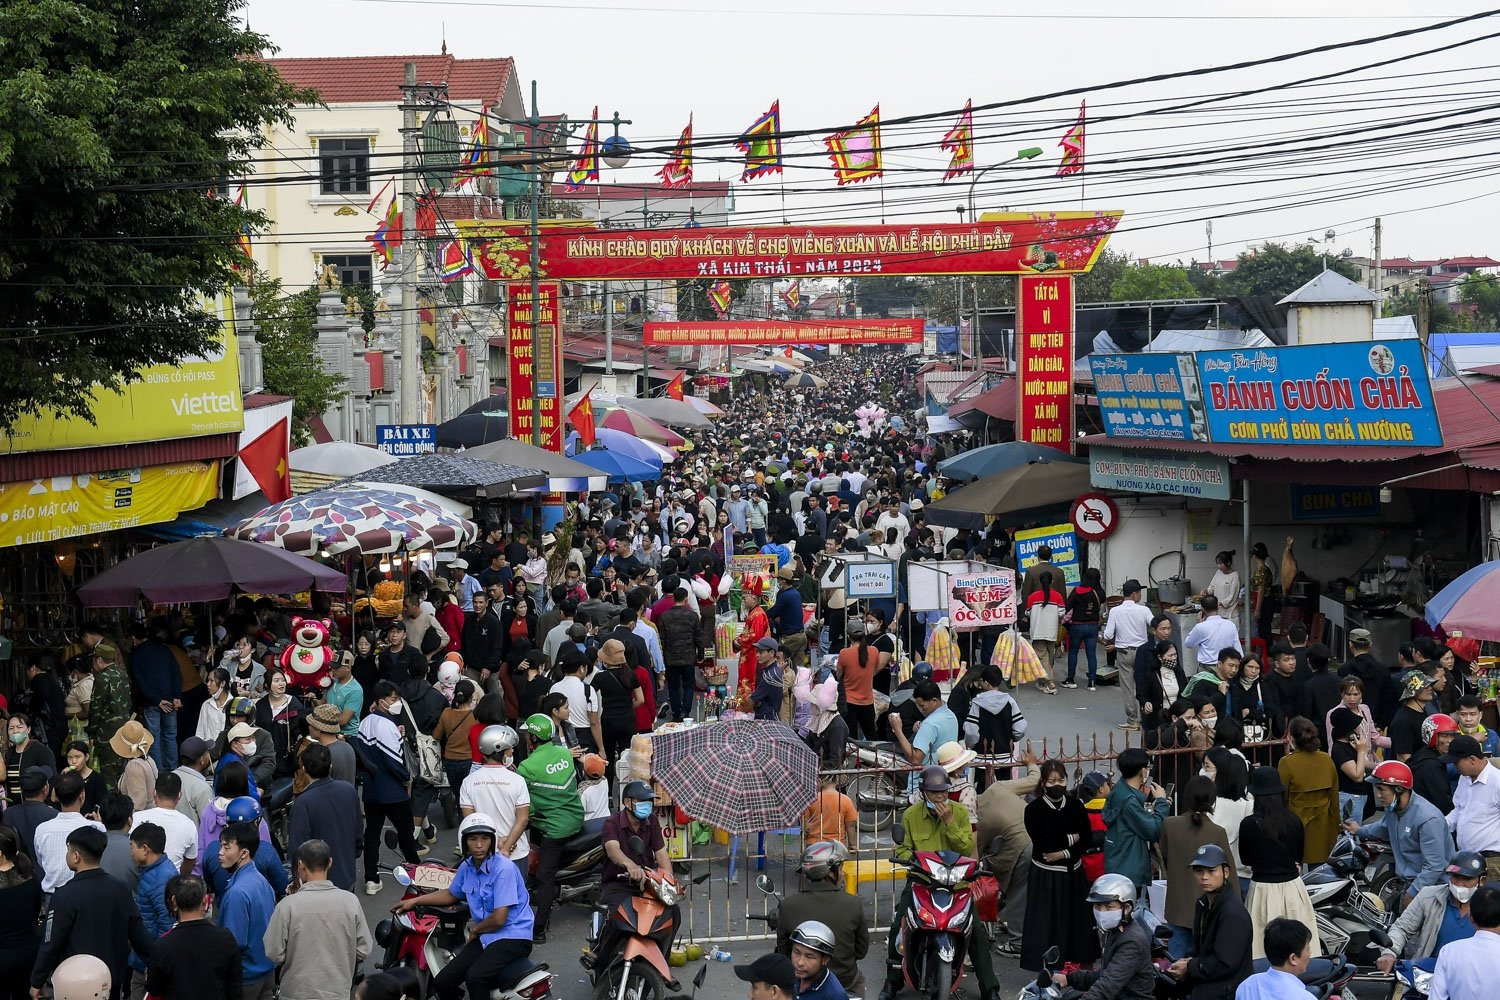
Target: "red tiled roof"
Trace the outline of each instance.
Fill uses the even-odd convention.
[[[730,181],[714,181],[694,184],[678,188],[664,188],[657,184],[608,184],[586,185],[574,191],[558,190],[553,192],[553,198],[590,201],[599,200],[640,202],[643,196],[652,199],[687,198],[700,197],[709,199],[726,197],[730,187]]]
[[[289,84],[315,89],[325,103],[395,103],[399,98],[406,62],[416,62],[418,81],[422,83],[447,83],[450,100],[489,103],[499,103],[516,64],[508,57],[489,59],[459,59],[451,55],[393,55],[340,57],[272,58],[267,60]]]
[[[1424,268],[1434,265],[1438,261],[1426,260],[1415,260],[1408,257],[1382,259],[1381,268],[1396,268],[1401,269]]]
[[[1437,261],[1435,265],[1440,268],[1445,267],[1500,267],[1500,261],[1487,257],[1460,256]]]

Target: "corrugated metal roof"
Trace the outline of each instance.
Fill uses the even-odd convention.
[[[83,474],[192,461],[201,461],[233,457],[237,453],[239,433],[214,435],[116,446],[74,449],[0,456],[0,483]]]
[[[1373,303],[1379,300],[1378,294],[1331,270],[1326,270],[1290,294],[1278,301],[1278,305]]]

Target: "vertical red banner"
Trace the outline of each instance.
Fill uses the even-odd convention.
[[[559,328],[560,285],[556,282],[541,282],[538,286],[538,302],[533,304],[530,283],[507,283],[509,432],[512,438],[533,442],[534,405],[541,429],[541,446],[559,454],[563,452],[562,375]],[[535,306],[536,339],[533,343],[533,306]]]
[[[1053,447],[1072,455],[1075,443],[1073,393],[1074,329],[1074,289],[1071,275],[1042,275],[1018,277],[1016,342],[1019,403],[1017,411],[1016,440]]]

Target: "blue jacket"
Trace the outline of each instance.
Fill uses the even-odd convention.
[[[362,792],[364,803],[389,804],[407,801],[411,798],[408,786],[411,776],[404,763],[395,761],[389,754],[382,752],[378,746],[369,746],[357,736],[348,742],[354,749],[361,768],[365,776]]]
[[[311,782],[294,801],[291,809],[287,847],[289,856],[293,856],[302,843],[310,839],[321,839],[328,843],[333,858],[328,880],[339,888],[352,890],[356,876],[355,860],[362,846],[362,825],[358,794],[350,782],[326,778]]]
[[[151,866],[140,871],[135,894],[136,905],[140,912],[147,934],[153,941],[170,931],[175,923],[166,905],[165,890],[168,880],[179,872],[167,856],[162,856]],[[129,961],[132,969],[143,972],[147,968],[144,958],[132,951]]]
[[[1156,800],[1151,808],[1147,806],[1144,793],[1131,787],[1122,780],[1115,784],[1106,801],[1101,814],[1106,827],[1104,850],[1106,871],[1126,875],[1139,887],[1150,883],[1150,845],[1159,839],[1163,823],[1163,813],[1169,804],[1165,798]]]
[[[1445,877],[1443,873],[1452,850],[1452,842],[1444,815],[1435,806],[1417,794],[1412,793],[1405,812],[1377,813],[1376,818],[1358,829],[1359,836],[1384,840],[1391,845],[1397,874],[1412,881],[1407,895],[1414,896],[1424,888],[1436,884]]]
[[[269,839],[262,838],[254,858],[254,866],[260,873],[274,893],[274,898],[278,900],[284,895],[289,882],[289,876],[275,848]],[[210,842],[200,855],[203,877],[211,893],[221,895],[227,891],[232,879],[219,864],[219,840]]]
[[[803,613],[803,600],[801,594],[793,587],[783,584],[771,606],[768,610],[768,615],[774,626],[774,631],[777,636],[784,639],[802,632],[804,628]]]
[[[249,985],[274,973],[276,965],[266,957],[263,940],[275,905],[272,889],[256,866],[243,866],[236,870],[218,903],[218,925],[231,932],[240,946],[244,982]]]

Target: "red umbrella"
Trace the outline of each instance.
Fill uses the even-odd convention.
[[[656,421],[637,412],[617,407],[609,409],[602,419],[598,421],[598,426],[620,431],[671,448],[682,446],[687,442],[685,438]]]

